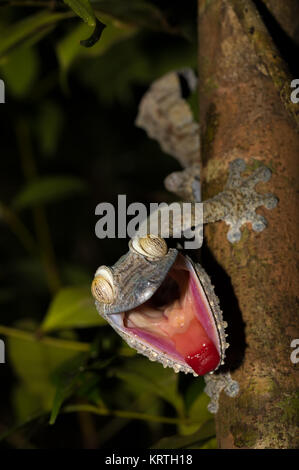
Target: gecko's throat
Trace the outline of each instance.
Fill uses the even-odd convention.
[[[208,301],[199,279],[190,261],[181,255],[178,255],[177,259],[160,287],[148,301],[137,307],[122,314],[123,318],[123,325],[128,332],[132,333],[147,343],[173,358],[186,363],[199,375],[203,375],[217,368],[221,357],[219,338],[213,315]]]

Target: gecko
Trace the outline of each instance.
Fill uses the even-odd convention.
[[[148,233],[144,236],[131,238],[128,251],[112,267],[100,266],[95,273],[91,289],[98,312],[130,346],[153,361],[159,362],[165,367],[171,367],[176,372],[192,373],[195,377],[203,376],[206,384],[204,391],[211,398],[208,408],[211,413],[217,413],[220,394],[223,390],[230,398],[239,394],[239,383],[231,378],[230,373],[221,371],[228,346],[226,331],[227,323],[223,318],[219,300],[215,293],[210,278],[202,266],[189,257],[180,246],[169,247],[162,232],[156,235]],[[135,124],[147,132],[148,136],[158,141],[163,151],[175,157],[184,169],[168,176],[165,181],[166,189],[176,194],[182,200],[198,203],[201,199],[199,154],[200,150],[199,127],[185,98],[186,90],[194,91],[197,85],[196,76],[190,68],[175,72],[170,72],[154,82],[141,100]],[[219,194],[202,202],[204,224],[223,221],[229,226],[227,237],[229,243],[236,243],[242,238],[241,227],[250,222],[253,231],[262,232],[267,226],[267,219],[255,211],[260,205],[273,210],[279,201],[272,193],[261,194],[254,189],[258,182],[267,182],[271,177],[270,169],[261,165],[248,176],[241,176],[247,166],[241,158],[230,161],[226,184]],[[170,223],[169,232],[171,237],[175,227]],[[190,226],[195,223],[191,216]]]

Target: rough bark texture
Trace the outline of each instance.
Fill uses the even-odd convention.
[[[281,60],[251,2],[247,1],[199,0],[199,51],[200,115],[204,177],[204,199],[214,195],[222,188],[227,176],[228,162],[241,156],[252,169],[262,163],[273,169],[273,176],[269,183],[259,183],[258,190],[273,193],[279,197],[279,206],[271,211],[262,208],[258,210],[269,222],[268,228],[259,234],[252,232],[251,227],[244,227],[241,241],[233,245],[226,240],[227,228],[223,222],[211,225],[206,230],[208,249],[212,254],[215,270],[209,273],[216,284],[226,319],[231,323],[229,364],[233,371],[232,377],[240,382],[241,393],[235,400],[221,395],[220,408],[216,418],[219,448],[298,448],[298,366],[291,363],[291,340],[298,337],[298,249],[296,245],[298,238],[297,207],[299,137],[296,119],[299,106],[290,112],[287,94],[281,95],[279,87],[286,88],[280,81],[287,77],[286,68],[280,69]]]

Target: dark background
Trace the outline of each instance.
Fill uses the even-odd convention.
[[[185,436],[181,445],[215,447],[213,421],[206,409],[207,397],[202,393],[203,382],[187,377],[179,377],[172,371],[135,356],[112,330],[98,319],[88,288],[98,265],[112,265],[127,249],[128,239],[97,239],[94,230],[97,219],[94,212],[97,203],[106,201],[117,204],[117,194],[127,194],[127,203],[138,201],[146,203],[173,200],[163,187],[164,176],[179,168],[175,160],[161,152],[159,146],[134,125],[140,99],[152,81],[168,71],[187,66],[196,67],[196,1],[178,1],[130,2],[125,10],[121,0],[93,2],[98,18],[107,25],[98,44],[87,50],[78,44],[91,33],[77,16],[54,23],[51,29],[36,28],[21,39],[14,34],[21,21],[45,11],[42,2],[24,7],[18,2],[2,2],[0,26],[0,76],[6,84],[6,103],[1,105],[0,214],[0,280],[0,335],[6,345],[6,364],[0,364],[0,433],[2,448],[105,448],[148,447],[168,436]],[[92,344],[92,354],[49,344],[48,337],[66,340],[68,345]],[[46,11],[69,11],[63,2],[45,2]],[[49,310],[56,315],[55,326],[43,331],[43,321]],[[62,323],[67,308],[76,310],[73,323]],[[59,414],[54,425],[49,425],[49,414],[54,407]],[[59,58],[60,47],[70,63],[67,69]],[[86,317],[88,308],[90,322],[83,327],[75,320]],[[79,407],[68,414],[63,410],[68,404]],[[107,416],[97,415],[95,408],[107,409]],[[151,416],[136,420],[135,412]],[[165,423],[164,417],[175,419],[175,423]],[[5,49],[5,39],[12,37],[10,45]],[[92,412],[85,413],[87,404],[93,406]],[[166,448],[175,444],[166,440]],[[125,411],[127,416],[119,416],[119,411]],[[192,418],[193,424],[182,422]]]

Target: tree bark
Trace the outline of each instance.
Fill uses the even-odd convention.
[[[210,274],[218,292],[225,316],[230,325],[228,365],[232,370],[232,376],[240,383],[240,395],[234,399],[221,395],[219,412],[216,417],[217,437],[220,448],[298,448],[298,366],[291,362],[291,340],[299,337],[298,326],[298,249],[296,245],[298,238],[297,212],[299,135],[298,130],[299,104],[295,105],[290,100],[290,79],[286,68],[251,0],[199,0],[199,93],[204,199],[215,195],[223,188],[227,175],[229,162],[236,158],[243,158],[251,170],[262,163],[271,168],[273,174],[269,183],[259,183],[257,191],[274,193],[279,199],[278,207],[270,211],[264,208],[257,209],[268,219],[268,227],[261,233],[252,232],[250,225],[243,228],[242,240],[231,245],[226,238],[227,227],[223,221],[207,227],[205,232],[207,243],[206,258],[213,270]]]

